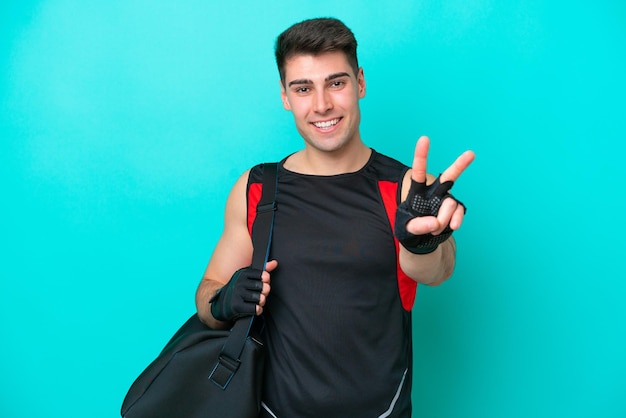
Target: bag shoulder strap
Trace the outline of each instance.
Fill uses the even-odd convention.
[[[271,244],[274,216],[276,209],[277,177],[277,163],[267,163],[263,165],[263,183],[261,199],[257,205],[256,211],[256,215],[252,230],[253,254],[251,267],[264,271],[266,262],[268,261]]]
[[[256,209],[257,214],[255,218],[252,230],[253,254],[251,266],[259,270],[264,270],[270,251],[275,212],[277,208],[276,204],[277,184],[277,163],[264,163],[263,168],[263,184],[261,197]],[[235,322],[230,334],[210,375],[208,378],[224,390],[239,367],[241,354],[256,317],[252,314],[249,318],[245,317]]]

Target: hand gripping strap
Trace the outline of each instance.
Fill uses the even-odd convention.
[[[229,321],[238,319],[238,318],[255,314],[256,306],[259,302],[263,284],[261,279],[262,271],[251,267],[247,267],[236,271],[226,285],[218,290],[214,296],[210,299],[211,307],[211,312],[214,318],[221,321]]]
[[[265,270],[265,265],[269,257],[274,218],[276,208],[275,197],[277,189],[277,163],[264,164],[263,177],[263,186],[261,199],[257,207],[257,215],[254,222],[252,238],[254,250],[251,267],[260,270]],[[252,314],[248,320],[243,318],[236,321],[215,365],[209,377],[211,381],[224,390],[239,368],[241,354],[256,317]]]
[[[439,235],[429,234],[415,235],[407,231],[406,226],[410,220],[417,217],[430,216],[437,216],[440,208],[444,200],[448,198],[454,198],[449,192],[453,185],[453,181],[448,181],[441,183],[439,176],[431,185],[427,186],[425,182],[417,182],[411,179],[411,186],[406,200],[399,205],[396,213],[395,234],[401,244],[409,251],[416,254],[427,254],[436,250],[439,244],[440,244],[449,238],[453,231],[448,225]],[[455,199],[459,203],[465,207],[462,203]]]

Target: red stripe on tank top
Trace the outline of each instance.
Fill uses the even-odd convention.
[[[396,249],[397,267],[397,276],[399,293],[401,298],[402,305],[405,310],[410,311],[413,307],[415,299],[417,287],[417,282],[406,275],[401,268],[399,261],[399,242],[394,236],[394,241]],[[392,230],[394,230],[395,222],[395,216],[397,207],[398,183],[386,181],[379,181],[378,183],[380,192]]]
[[[247,224],[250,235],[252,235],[252,228],[256,215],[256,208],[261,198],[262,192],[262,183],[252,183],[249,187],[247,199]]]

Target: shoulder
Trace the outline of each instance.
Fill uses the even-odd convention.
[[[405,175],[410,168],[410,167],[395,159],[386,155],[378,153],[374,150],[372,150],[372,159],[369,165],[370,170],[373,172],[379,181],[387,181],[401,183]]]
[[[258,164],[248,170],[247,174],[248,182],[248,186],[251,184],[258,183],[262,183],[263,173],[263,164]]]
[[[268,163],[261,163],[254,166],[245,173],[243,174],[247,175],[247,180],[248,188],[253,184],[261,184],[263,181],[263,176],[264,168],[265,164],[270,164]],[[275,163],[270,163],[273,164]]]

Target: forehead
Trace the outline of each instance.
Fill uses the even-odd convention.
[[[352,75],[353,71],[344,52],[337,52],[331,52],[320,54],[299,54],[289,58],[285,62],[285,80],[288,85],[291,80],[302,79],[306,79],[314,81],[323,80],[329,75],[344,72]]]

